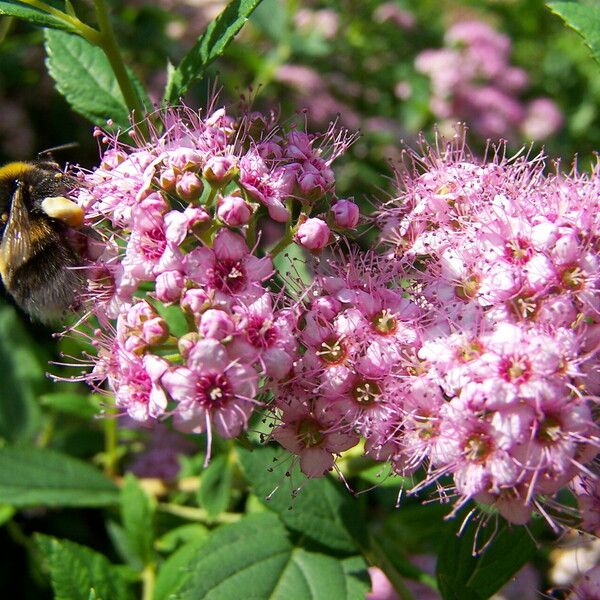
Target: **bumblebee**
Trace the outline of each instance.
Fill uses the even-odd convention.
[[[44,322],[52,321],[63,315],[74,303],[83,283],[80,266],[81,262],[72,240],[71,230],[81,228],[84,214],[82,208],[65,196],[75,185],[75,180],[63,172],[57,163],[50,160],[39,160],[30,162],[12,162],[0,167],[0,275],[6,289],[20,307],[34,319]]]

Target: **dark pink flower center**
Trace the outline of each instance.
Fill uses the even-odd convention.
[[[167,243],[163,229],[159,227],[156,227],[152,229],[144,232],[143,236],[140,243],[140,251],[147,260],[156,261],[162,256],[166,248]]]
[[[541,422],[538,429],[536,437],[539,442],[547,444],[551,444],[556,442],[562,437],[561,425],[560,420],[556,417],[548,414]]]
[[[255,315],[250,318],[246,330],[246,335],[249,342],[255,347],[265,349],[271,347],[277,338],[277,330],[273,325],[272,320]]]
[[[216,260],[215,265],[209,273],[209,279],[210,283],[214,288],[229,294],[234,294],[240,292],[245,288],[247,278],[242,260],[237,260],[226,259],[222,260]]]
[[[127,382],[129,386],[129,396],[131,401],[136,404],[147,404],[149,400],[149,397],[152,386],[151,380],[148,374],[141,368],[136,370],[134,374],[130,376]]]
[[[532,257],[533,251],[528,241],[521,238],[517,238],[506,243],[505,248],[505,258],[511,263],[519,265],[525,264]]]
[[[500,362],[500,376],[506,381],[516,383],[522,383],[528,380],[531,375],[531,365],[529,360],[526,357],[515,355],[503,357]]]
[[[194,400],[205,409],[218,409],[223,407],[233,396],[231,385],[227,377],[222,373],[211,373],[200,376],[196,383],[195,396]]]

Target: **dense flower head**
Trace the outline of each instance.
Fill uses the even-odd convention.
[[[527,103],[520,100],[519,95],[527,87],[528,77],[525,71],[510,64],[511,43],[509,37],[494,30],[489,24],[474,20],[456,22],[446,31],[444,48],[426,50],[417,56],[415,64],[417,70],[429,76],[431,80],[432,93],[430,103],[432,111],[442,126],[458,121],[466,121],[476,133],[484,137],[513,137],[518,133],[528,139],[544,139],[559,130],[562,124],[562,114],[554,102],[547,98],[537,98]]]
[[[93,231],[87,251],[89,282],[86,298],[90,317],[80,326],[98,350],[88,382],[99,390],[106,381],[121,412],[140,422],[171,418],[175,428],[185,432],[216,434],[227,438],[239,436],[266,391],[289,374],[297,354],[293,304],[270,283],[275,270],[271,257],[299,238],[300,222],[316,221],[324,225],[328,235],[319,234],[318,246],[322,248],[331,240],[325,219],[334,222],[328,206],[336,203],[334,175],[331,164],[352,140],[333,126],[324,134],[309,134],[292,124],[285,130],[278,125],[275,116],[246,111],[240,118],[234,118],[223,108],[211,107],[205,114],[183,107],[152,115],[130,132],[132,145],[98,130],[103,150],[101,165],[92,172],[77,172],[80,184],[73,197],[85,210],[87,226]],[[284,240],[270,250],[261,243],[261,229],[270,219],[285,224]],[[344,219],[345,227],[352,228],[359,219]]]
[[[395,404],[402,414],[395,429],[380,427],[385,437],[370,450],[390,459],[398,473],[414,472],[416,465],[426,466],[426,476],[414,487],[417,491],[435,482],[454,489],[456,510],[472,499],[491,505],[513,523],[523,523],[551,497],[575,478],[587,474],[598,451],[597,430],[593,412],[597,391],[597,298],[600,273],[597,251],[600,231],[597,213],[598,184],[597,169],[591,175],[547,173],[544,156],[506,158],[502,148],[492,149],[487,159],[477,161],[465,148],[461,134],[451,142],[408,159],[398,174],[399,195],[379,211],[382,244],[407,281],[406,292],[423,311],[416,333],[414,368],[402,376],[402,385]]]

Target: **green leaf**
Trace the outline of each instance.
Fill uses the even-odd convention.
[[[221,454],[213,459],[210,464],[202,474],[198,494],[198,500],[200,504],[207,512],[212,519],[227,509],[229,503],[233,476],[232,465],[231,466],[228,454]]]
[[[13,307],[5,305],[0,307],[0,362],[3,366],[0,382],[0,436],[10,442],[21,442],[30,440],[37,431],[40,415],[36,397],[47,383],[44,373],[45,369],[45,359],[41,359],[35,351],[35,344],[27,332]]]
[[[208,534],[207,527],[199,523],[190,523],[173,528],[156,540],[155,545],[156,549],[160,552],[171,553],[178,547],[188,543],[188,542],[201,540],[206,538]]]
[[[115,484],[96,469],[84,462],[51,450],[32,448],[5,447],[0,449],[0,502],[19,507],[40,505],[49,506],[102,506],[118,503],[119,491]]]
[[[183,583],[191,574],[189,565],[192,561],[199,553],[207,538],[206,535],[190,541],[182,546],[175,552],[161,565],[156,578],[153,600],[172,600],[172,595],[181,587]]]
[[[561,17],[567,25],[576,31],[583,38],[585,43],[591,49],[592,54],[596,61],[600,62],[600,7],[587,4],[581,4],[574,2],[552,2],[547,5],[553,12]]]
[[[151,499],[141,487],[135,476],[128,473],[125,478],[121,493],[121,512],[124,529],[128,539],[129,546],[142,565],[147,565],[153,558],[152,546],[154,537],[153,525],[154,507]]]
[[[84,546],[65,540],[61,540],[42,535],[36,535],[36,541],[38,545],[48,562],[54,593],[55,600],[88,600],[92,598],[99,600],[128,600],[132,597],[124,580],[120,577],[118,572],[106,557]]]
[[[293,545],[281,521],[270,512],[246,517],[238,523],[218,528],[191,555],[188,564],[178,564],[174,571],[179,573],[179,582],[172,580],[177,587],[170,591],[171,595],[179,600],[238,600],[241,596],[246,600],[328,600],[332,598],[342,598],[352,600],[364,600],[364,586],[359,582],[366,577],[366,565],[359,556],[351,563],[346,564],[342,560],[317,552],[311,552]],[[162,600],[169,597],[161,584],[161,595],[155,595],[154,600]]]
[[[0,2],[0,15],[12,16],[29,22],[35,25],[72,32],[77,32],[76,28],[70,23],[63,21],[55,16],[46,13],[34,8],[11,2]]]
[[[232,0],[223,11],[207,28],[176,68],[170,71],[164,99],[168,103],[176,103],[192,84],[203,77],[206,69],[212,62],[222,54],[240,30],[256,7],[260,4],[261,0]]]
[[[74,110],[95,124],[105,126],[108,119],[112,120],[116,126],[125,128],[129,127],[129,111],[107,57],[101,50],[80,37],[55,30],[45,30],[45,44],[47,55],[46,63],[49,73],[55,81],[57,89],[66,99]],[[142,103],[146,108],[151,105],[145,94],[142,86],[132,73],[127,71]]]
[[[495,534],[491,532],[493,539],[481,555],[473,556],[474,548],[481,547],[486,541],[484,537],[488,532],[477,523],[471,522],[458,537],[454,531],[448,533],[438,558],[436,574],[440,591],[445,600],[455,599],[476,600],[490,597],[515,575],[533,556],[536,548],[530,534],[520,527],[513,527],[503,524]]]
[[[40,397],[40,403],[45,406],[59,412],[79,417],[88,420],[96,416],[101,412],[100,395],[71,393],[67,392],[55,392],[53,393],[45,394]]]
[[[290,477],[286,476],[286,470],[289,466],[289,455],[279,448],[261,447],[252,451],[237,449],[241,466],[254,493],[265,505],[277,513],[285,524],[290,528],[326,547],[334,550],[354,554],[357,549],[357,540],[365,543],[366,533],[358,505],[341,483],[335,483],[329,478],[303,480],[296,468]],[[292,492],[292,481],[297,487],[301,482],[300,491]]]

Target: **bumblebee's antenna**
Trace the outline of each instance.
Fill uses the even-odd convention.
[[[38,152],[38,158],[45,156],[57,151],[61,151],[69,149],[78,147],[80,144],[77,142],[70,142],[46,149]]]

